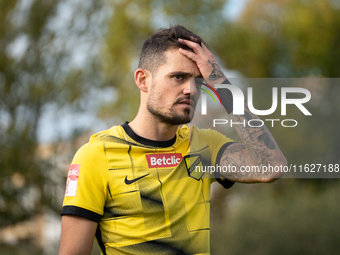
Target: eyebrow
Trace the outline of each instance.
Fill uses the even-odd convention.
[[[193,75],[193,73],[180,71],[173,71],[175,72],[170,72],[169,75],[171,76],[180,75],[184,76],[188,76],[192,77]],[[203,78],[202,75],[197,75],[199,76],[193,77],[196,78]]]

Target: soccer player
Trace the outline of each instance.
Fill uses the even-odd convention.
[[[230,188],[235,182],[271,182],[280,177],[280,173],[241,172],[240,167],[265,165],[277,166],[286,165],[286,160],[272,136],[266,127],[248,128],[241,125],[235,126],[242,143],[236,143],[216,131],[198,128],[193,125],[178,127],[182,124],[189,123],[193,115],[199,95],[198,89],[192,84],[192,78],[203,78],[207,84],[211,86],[228,82],[213,56],[200,37],[182,26],[178,25],[167,29],[159,29],[143,43],[139,66],[134,75],[136,85],[140,90],[140,108],[135,118],[131,121],[98,133],[92,136],[89,142],[79,149],[74,158],[69,171],[65,196],[62,211],[62,231],[59,255],[90,254],[94,238],[96,238],[103,254],[210,254],[209,228],[210,206],[210,186],[213,181],[217,181],[226,188]],[[236,122],[258,118],[245,106],[245,114],[237,116],[232,114],[232,98],[228,89],[219,89],[218,92],[231,119]],[[213,178],[195,170],[197,166],[216,166],[233,166],[238,171],[214,174]]]

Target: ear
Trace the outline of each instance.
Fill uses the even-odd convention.
[[[139,68],[135,71],[134,77],[136,85],[137,85],[142,92],[148,92],[149,78],[151,77],[151,73],[145,69]]]

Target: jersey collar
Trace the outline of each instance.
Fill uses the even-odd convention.
[[[152,140],[142,137],[138,135],[132,130],[128,124],[130,122],[125,122],[125,123],[121,125],[128,136],[134,140],[144,145],[146,145],[156,147],[163,147],[163,148],[172,146],[176,141],[176,134],[171,140],[165,141],[158,141]]]

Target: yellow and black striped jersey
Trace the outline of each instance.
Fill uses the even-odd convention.
[[[108,130],[93,135],[88,143],[79,149],[74,158],[68,174],[66,191],[61,215],[77,215],[98,222],[96,237],[103,254],[140,254],[210,254],[209,226],[210,208],[210,185],[215,179],[208,173],[197,173],[195,167],[213,165],[218,162],[222,152],[232,141],[218,132],[208,129],[199,129],[194,126],[188,127],[184,126],[178,129],[175,137],[168,141],[155,141],[146,139],[139,136],[126,123],[120,126],[115,126]],[[226,180],[222,181],[216,178],[226,188],[231,187],[233,183]]]

